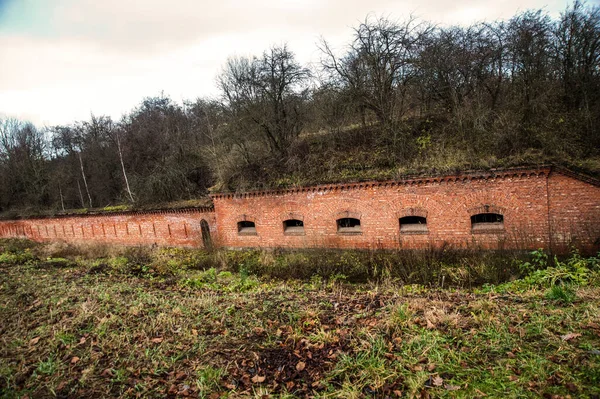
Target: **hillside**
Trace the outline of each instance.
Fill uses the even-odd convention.
[[[403,123],[403,141],[395,144],[377,123],[367,126],[350,126],[337,132],[302,133],[284,160],[268,156],[232,171],[227,177],[217,182],[211,191],[242,191],[246,190],[305,186],[326,183],[397,179],[415,175],[428,175],[451,174],[472,170],[488,170],[494,168],[502,168],[553,164],[596,177],[600,177],[600,156],[592,151],[578,156],[543,146],[526,148],[518,151],[505,151],[497,144],[483,143],[479,144],[448,134],[449,121],[442,119],[414,118]]]

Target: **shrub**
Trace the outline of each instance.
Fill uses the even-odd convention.
[[[27,250],[33,250],[41,245],[35,242],[25,239],[16,239],[12,238],[10,239],[0,239],[0,252],[17,253],[23,252]]]
[[[521,276],[525,276],[529,275],[538,270],[544,269],[548,267],[548,254],[541,249],[530,252],[531,257],[531,261],[519,262],[518,266]]]
[[[569,257],[563,261],[559,260],[556,256],[552,259],[551,267],[548,262],[549,258],[547,255],[542,255],[540,250],[531,253],[532,258],[532,262],[525,262],[519,266],[519,270],[534,270],[522,279],[502,285],[497,288],[501,291],[512,290],[526,290],[533,287],[555,289],[554,293],[548,294],[560,296],[564,294],[568,297],[568,287],[584,286],[597,279],[600,262],[598,256],[594,257],[584,258],[576,251],[573,251]]]
[[[25,249],[24,251],[18,252],[4,252],[0,254],[0,264],[15,265],[22,265],[35,260],[35,256],[32,253],[30,249]]]
[[[576,294],[572,287],[568,285],[553,285],[546,293],[546,298],[552,300],[553,300],[567,304],[574,302],[576,298]]]

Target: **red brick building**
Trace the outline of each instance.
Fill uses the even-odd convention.
[[[413,249],[434,246],[472,247],[490,249],[529,249],[544,248],[563,253],[573,246],[588,252],[599,250],[600,243],[600,181],[561,168],[542,167],[465,173],[456,175],[410,178],[393,181],[332,184],[298,188],[212,195],[214,208],[144,212],[131,212],[4,221],[0,223],[0,235],[4,237],[25,236],[38,241],[99,242],[131,245],[200,246],[209,244],[226,247],[348,248],[383,249]]]

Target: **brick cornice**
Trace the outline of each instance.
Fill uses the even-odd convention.
[[[69,213],[49,215],[37,215],[18,217],[7,219],[1,219],[0,221],[32,220],[41,219],[60,219],[65,218],[108,217],[128,215],[144,215],[167,214],[178,214],[201,213],[207,213],[214,212],[214,207],[210,206],[211,207],[198,207],[188,208],[166,209],[142,210],[129,210],[112,212],[106,211],[91,211],[84,213]]]
[[[565,167],[559,166],[554,166],[551,168],[551,172],[555,172],[587,183],[600,187],[600,180],[586,174],[569,169]]]
[[[360,189],[371,188],[403,186],[416,186],[429,184],[452,183],[462,183],[468,181],[533,177],[544,176],[548,176],[553,167],[544,165],[539,167],[524,167],[505,169],[492,169],[485,171],[466,171],[461,173],[449,175],[407,176],[403,178],[394,180],[326,184],[310,186],[288,188],[282,189],[273,189],[242,192],[229,192],[215,193],[208,195],[213,199],[245,198],[316,192],[333,191],[341,192]]]

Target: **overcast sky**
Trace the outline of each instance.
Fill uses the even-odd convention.
[[[68,123],[89,118],[90,114],[111,116],[117,119],[141,102],[143,97],[158,95],[162,92],[179,102],[197,97],[218,95],[215,78],[229,55],[257,55],[270,46],[287,42],[302,63],[318,62],[319,54],[316,45],[321,35],[337,47],[341,47],[351,39],[351,28],[371,14],[401,20],[411,13],[438,24],[468,24],[483,20],[507,19],[519,11],[542,8],[555,18],[566,6],[568,1],[550,0],[453,0],[216,0],[0,0],[0,114],[29,120],[39,125]]]

